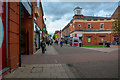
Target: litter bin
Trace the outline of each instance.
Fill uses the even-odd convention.
[[[110,47],[110,43],[105,44],[108,46],[105,47]]]

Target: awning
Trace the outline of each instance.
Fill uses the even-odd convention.
[[[66,36],[63,38],[67,39],[71,37],[70,36]]]

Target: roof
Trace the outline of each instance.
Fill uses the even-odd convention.
[[[112,17],[102,17],[90,16],[83,16],[83,18],[74,18],[77,19],[108,19]],[[79,15],[74,15],[77,16],[81,16]]]
[[[114,13],[113,12],[112,18],[116,18],[120,17],[120,6],[118,6]]]
[[[84,16],[84,19],[104,19],[109,17],[101,17],[89,16]]]
[[[71,22],[72,24],[73,18],[62,30],[62,31],[69,27],[70,25]]]
[[[73,10],[77,9],[81,9],[83,8],[77,7]]]
[[[55,34],[59,32],[61,31],[55,31]]]

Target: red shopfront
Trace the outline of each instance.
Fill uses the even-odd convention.
[[[2,74],[3,70],[3,69],[7,67],[6,56],[6,3],[4,2],[5,3],[1,2],[0,3],[0,70]]]

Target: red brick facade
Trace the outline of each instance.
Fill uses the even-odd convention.
[[[105,19],[73,19],[73,22],[70,27],[71,34],[76,34],[76,30],[77,32],[77,34],[81,34],[83,35],[82,38],[83,45],[99,45],[97,44],[102,43],[102,40],[100,39],[104,39],[107,43],[107,41],[112,42],[114,39],[112,34],[113,22],[114,20],[111,18],[103,18]],[[90,42],[88,42],[88,37],[90,40]],[[103,25],[102,27],[100,26]],[[105,35],[103,36],[100,35]],[[73,17],[75,18],[75,16]]]
[[[29,15],[29,14],[23,5],[21,7],[21,16],[19,17],[19,13],[20,13],[19,9],[20,3],[18,2],[8,2],[8,59],[6,59],[6,55],[5,56],[4,64],[6,64],[5,67],[9,67],[11,71],[19,67],[19,27],[21,27],[21,53],[32,54],[34,53],[34,40],[35,36],[34,31],[34,24],[35,22],[42,31],[43,25],[43,12],[41,2],[38,4],[40,4],[38,12],[39,15],[37,17],[35,14],[35,4],[34,2],[30,3],[32,4],[32,9],[31,13],[33,14]],[[2,17],[2,19],[5,23],[6,17],[5,18],[6,14],[6,7],[2,8],[4,11],[3,10],[4,16],[4,18],[0,12],[0,17]],[[0,47],[0,52],[2,52],[1,49]],[[6,44],[2,44],[5,46],[6,46]],[[20,23],[20,18],[21,17],[21,21]],[[3,34],[6,35],[6,32]],[[5,51],[4,54],[7,54],[6,53]],[[3,24],[6,25],[6,23]],[[21,24],[21,26],[18,25]],[[7,72],[3,73],[4,74]],[[5,4],[7,3],[3,3]],[[5,6],[7,5],[3,5]],[[36,21],[35,19],[36,17]],[[0,64],[1,66],[1,62]]]
[[[8,67],[10,67],[12,69],[16,69],[18,67],[19,63],[19,5],[18,7],[19,3],[20,2],[12,2],[8,3]]]
[[[119,6],[111,18],[109,18],[105,17],[101,17],[87,16],[82,15],[78,13],[79,14],[75,13],[75,16],[74,14],[73,18],[69,24],[68,22],[69,26],[65,26],[62,31],[63,38],[64,36],[68,36],[68,33],[71,37],[75,37],[76,34],[76,37],[78,37],[82,39],[82,44],[85,45],[98,45],[103,42],[104,39],[106,42],[110,42],[114,41],[114,37],[112,33],[113,33],[113,28],[115,19],[112,18],[113,17],[114,17],[120,13],[116,13],[119,12]],[[78,7],[77,6],[77,10],[80,9],[78,10],[82,10]],[[69,28],[69,32],[68,30]],[[75,12],[75,9],[74,10]],[[83,36],[80,36],[81,35]]]

